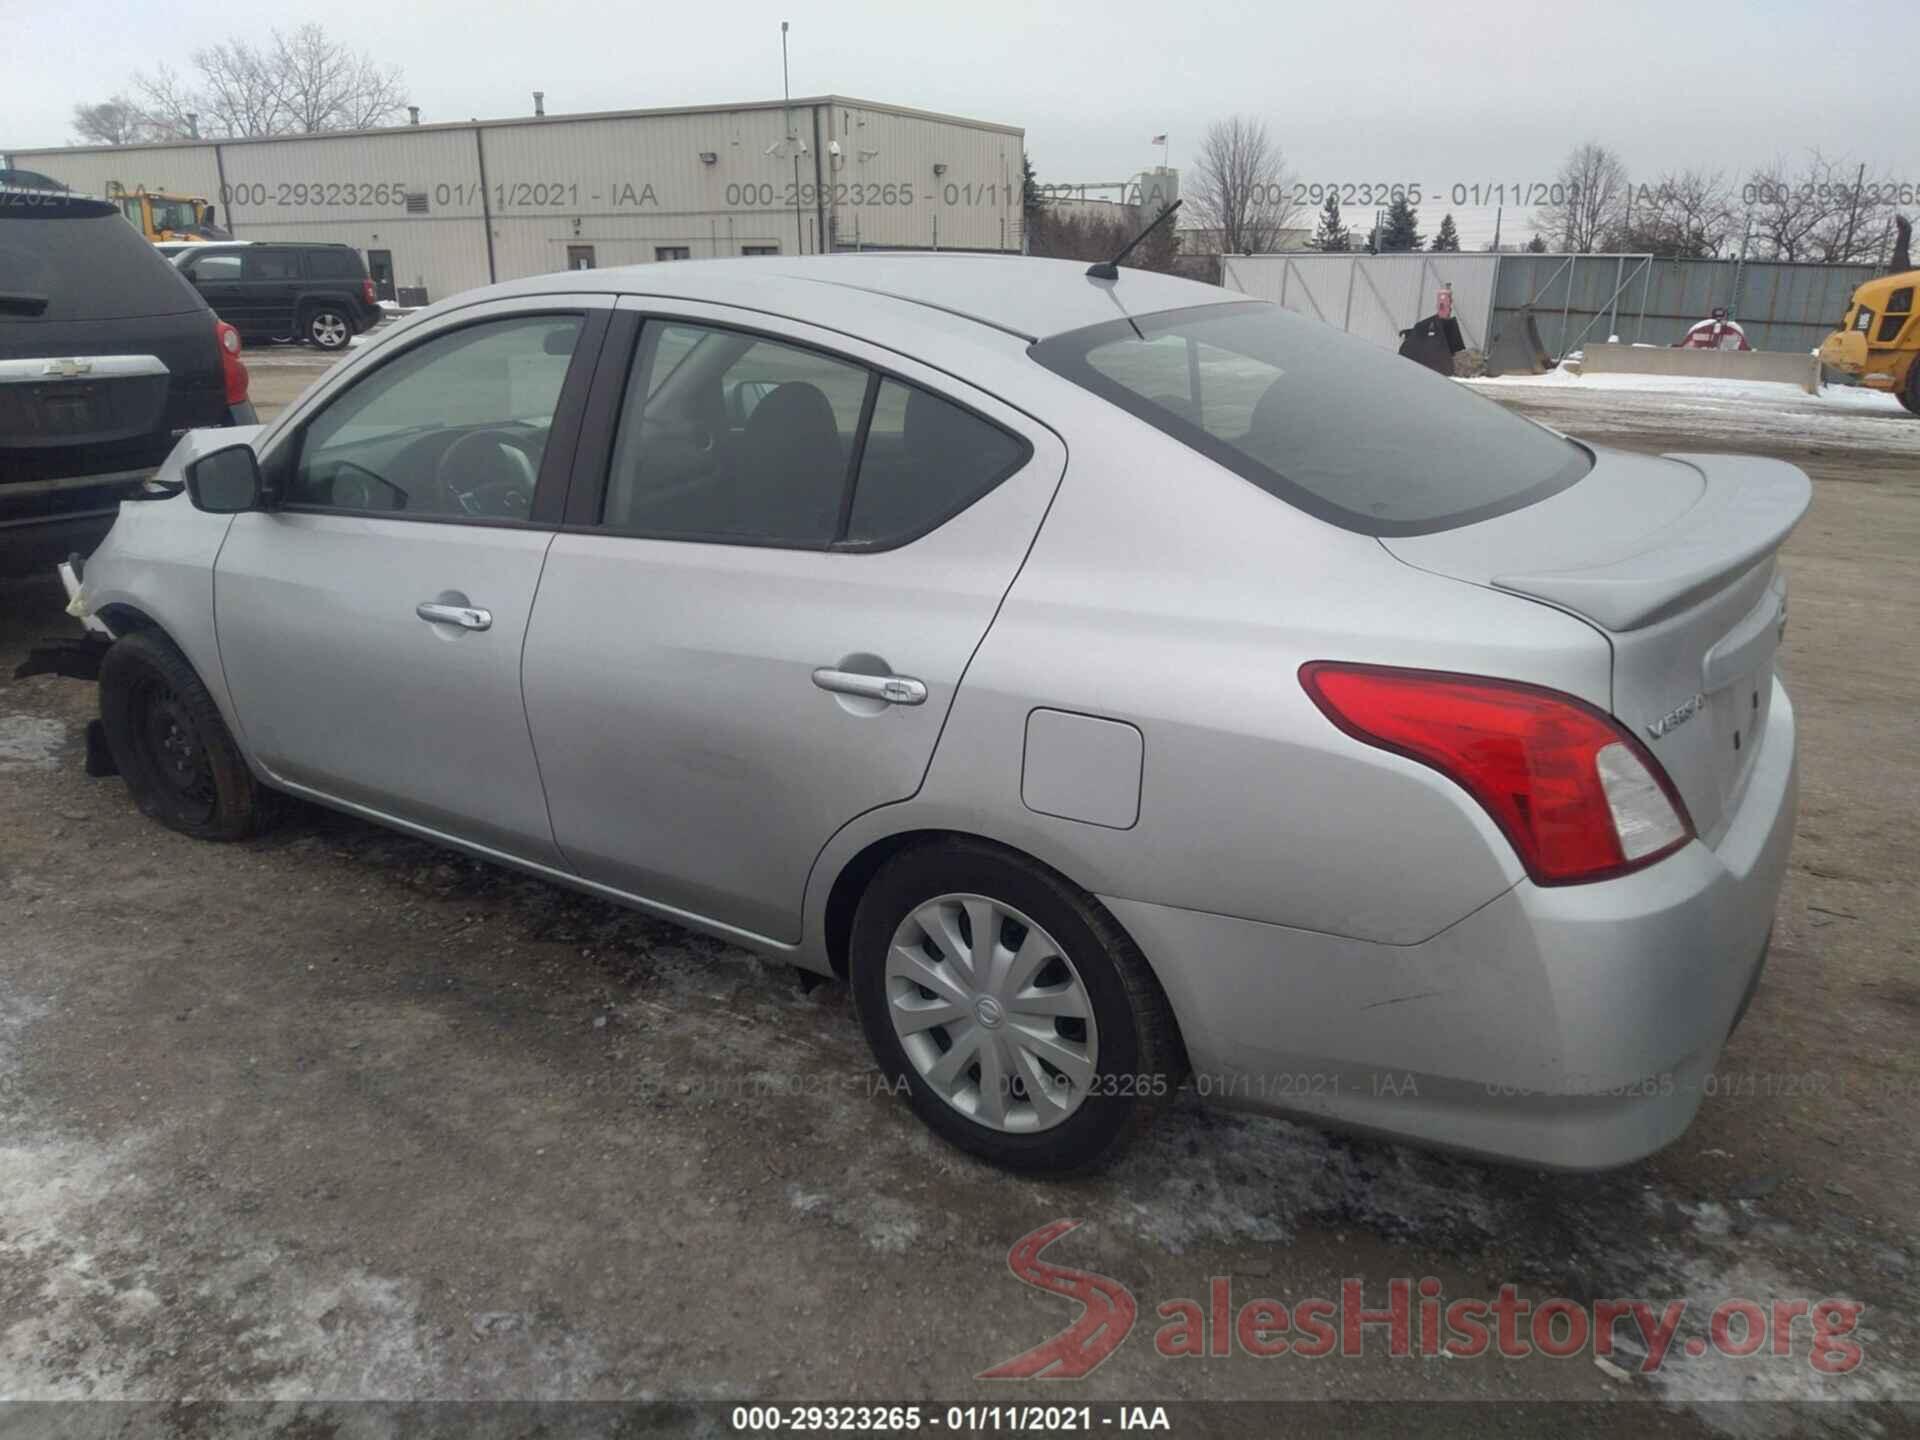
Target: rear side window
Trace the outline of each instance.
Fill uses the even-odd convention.
[[[185,279],[112,205],[99,200],[23,191],[0,191],[0,327],[67,321],[106,320],[205,311],[205,303]]]
[[[870,545],[899,541],[929,530],[971,504],[1024,463],[1029,449],[1024,442],[942,398],[889,378],[880,384],[864,446],[846,537],[848,542]]]
[[[608,528],[651,537],[819,549],[831,546],[875,549],[906,543],[945,522],[1019,468],[1031,453],[1030,445],[951,401],[843,358],[749,333],[663,320],[646,325],[619,422],[600,522]]]
[[[343,250],[314,250],[307,254],[307,273],[311,279],[360,279],[364,274],[364,268],[357,253]]]
[[[1378,536],[1421,534],[1460,526],[1526,506],[1576,482],[1592,468],[1588,452],[1456,383],[1377,347],[1264,302],[1169,311],[1074,331],[1034,345],[1033,358],[1298,508],[1344,528]]]
[[[820,547],[835,539],[869,381],[868,371],[851,363],[758,336],[694,325],[667,323],[647,326],[619,426],[603,512],[604,525],[664,537]]]
[[[249,249],[243,256],[243,278],[249,280],[281,280],[301,278],[301,257],[295,252]]]

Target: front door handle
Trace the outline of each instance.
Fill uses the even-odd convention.
[[[430,623],[454,625],[467,630],[488,630],[492,623],[491,611],[473,606],[436,602],[421,602],[416,607],[416,616]]]
[[[813,683],[821,690],[879,700],[890,704],[915,706],[925,703],[928,689],[922,681],[909,677],[893,675],[874,675],[823,667],[812,672]]]

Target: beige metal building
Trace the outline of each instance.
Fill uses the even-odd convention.
[[[46,174],[81,192],[101,194],[114,184],[207,197],[238,240],[335,240],[361,248],[382,285],[423,289],[434,299],[494,280],[560,270],[686,258],[878,248],[1020,251],[1023,131],[1015,127],[834,96],[757,103],[433,124],[297,137],[7,151],[5,164]]]

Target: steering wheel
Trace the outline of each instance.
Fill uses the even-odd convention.
[[[491,518],[523,519],[528,516],[537,479],[532,461],[521,445],[519,433],[502,427],[469,431],[444,449],[435,463],[435,480],[447,506],[457,514]]]

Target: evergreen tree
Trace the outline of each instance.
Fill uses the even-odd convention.
[[[1432,252],[1457,252],[1461,249],[1459,236],[1452,214],[1449,212],[1444,215],[1440,226],[1429,247]]]
[[[1337,196],[1330,192],[1321,211],[1316,230],[1309,244],[1311,249],[1327,253],[1346,252],[1353,248],[1353,237],[1348,228],[1343,225]]]
[[[1385,253],[1416,251],[1422,249],[1422,238],[1418,231],[1418,213],[1406,198],[1402,197],[1392,201],[1380,234],[1379,249]]]
[[[1530,253],[1546,253],[1548,248],[1546,241],[1536,232],[1530,239],[1525,248]]]

